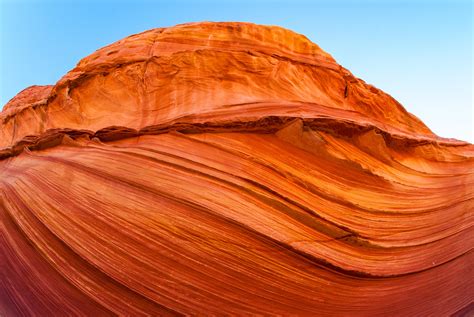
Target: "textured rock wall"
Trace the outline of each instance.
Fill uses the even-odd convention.
[[[333,58],[303,36],[281,28],[241,23],[197,23],[152,30],[125,38],[86,57],[54,86],[37,86],[26,89],[9,102],[0,115],[0,197],[2,278],[0,284],[0,312],[4,315],[216,315],[468,315],[474,311],[472,290],[473,270],[474,145],[437,136],[387,94],[367,84],[336,63]]]

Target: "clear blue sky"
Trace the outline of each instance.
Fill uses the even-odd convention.
[[[344,0],[326,1],[200,1],[78,1],[0,0],[1,5],[0,88],[0,107],[25,87],[36,84],[53,84],[82,58],[99,48],[131,34],[154,28],[195,21],[244,21],[282,26],[304,34],[332,55],[342,65],[349,69],[357,76],[389,93],[402,103],[408,110],[418,116],[438,135],[474,142],[473,113],[473,63],[472,2],[468,0],[425,1],[421,0],[377,1],[373,0],[357,1]]]

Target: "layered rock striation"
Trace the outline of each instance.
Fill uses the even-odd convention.
[[[203,22],[151,30],[128,37],[89,55],[53,86],[33,86],[22,91],[6,105],[0,115],[0,177],[1,256],[0,313],[4,315],[322,315],[467,315],[473,312],[474,180],[474,146],[466,142],[438,137],[392,97],[352,75],[323,50],[303,36],[281,28],[242,23],[219,23]]]

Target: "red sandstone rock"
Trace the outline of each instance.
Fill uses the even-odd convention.
[[[439,138],[390,96],[356,78],[306,37],[281,28],[242,23],[196,23],[152,30],[123,39],[88,56],[54,86],[34,86],[23,91],[6,105],[0,116],[0,196],[2,279],[0,293],[1,315],[181,315],[431,315],[468,314],[473,312],[473,190],[474,146],[458,140]]]

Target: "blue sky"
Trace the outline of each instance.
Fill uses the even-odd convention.
[[[30,85],[53,84],[82,58],[99,48],[129,35],[152,28],[197,21],[244,21],[282,26],[303,34],[319,45],[356,76],[384,90],[403,104],[407,110],[419,117],[438,135],[474,142],[473,111],[473,44],[472,21],[473,10],[471,1],[402,0],[396,1],[355,0],[313,1],[172,1],[44,1],[0,0],[0,108],[18,92]]]

